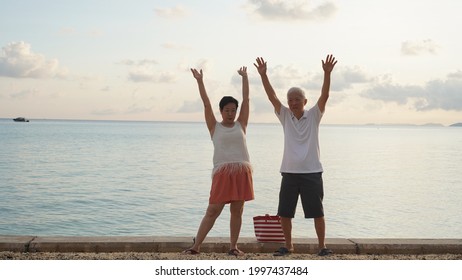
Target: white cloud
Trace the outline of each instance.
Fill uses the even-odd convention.
[[[26,98],[31,96],[35,96],[38,92],[38,90],[34,89],[26,89],[28,90],[24,90],[10,94],[11,99],[12,98],[16,98],[21,99]]]
[[[448,79],[462,79],[462,71],[460,70],[459,70],[456,72],[448,74]]]
[[[332,17],[338,8],[331,2],[326,2],[316,7],[310,8],[307,0],[292,0],[288,1],[280,0],[250,0],[249,2],[255,6],[255,13],[264,19],[273,20],[295,21],[296,20],[313,20],[326,19]]]
[[[205,59],[201,59],[196,62],[194,68],[198,70],[202,69],[204,73],[209,72],[210,69],[211,71],[212,66],[212,62],[209,60]]]
[[[130,81],[137,82],[146,82],[163,83],[167,83],[175,81],[176,79],[175,75],[172,73],[167,72],[157,73],[153,73],[153,71],[146,69],[142,68],[138,68],[129,71],[128,78]]]
[[[134,60],[127,59],[123,60],[119,63],[128,66],[141,66],[158,64],[158,62],[157,61],[153,59],[149,59],[135,60]]]
[[[101,109],[99,110],[93,110],[91,113],[91,114],[101,116],[105,116],[116,115],[120,113],[116,110],[112,109]]]
[[[274,108],[270,102],[266,95],[264,96],[260,96],[252,97],[251,100],[250,105],[253,110],[254,113],[259,114],[271,114],[274,112]],[[274,120],[276,120],[276,117],[274,117]]]
[[[406,41],[401,44],[401,54],[409,56],[426,54],[428,53],[431,54],[436,54],[439,48],[440,48],[439,45],[432,40],[430,39],[425,39],[427,40],[417,41]]]
[[[363,70],[357,66],[353,67],[346,67],[335,69],[333,70],[332,75],[331,85],[330,89],[333,91],[340,91],[352,88],[354,84],[359,84],[371,82],[373,78],[369,78],[367,74]],[[319,73],[314,77],[308,80],[303,86],[308,89],[320,90],[322,86],[323,80],[323,73]]]
[[[179,113],[194,113],[203,111],[204,109],[203,103],[201,99],[195,99],[197,100],[189,101],[184,101],[182,105],[177,111]]]
[[[70,27],[68,28],[63,28],[59,30],[59,35],[72,35],[76,33],[76,30],[74,28],[70,28]]]
[[[174,19],[178,18],[182,18],[188,15],[188,11],[183,6],[179,5],[177,5],[177,6],[169,8],[155,8],[154,10],[155,14],[161,17],[165,18]]]
[[[418,109],[423,111],[435,109],[462,111],[462,80],[460,77],[456,78],[453,78],[448,75],[448,79],[444,81],[440,80],[431,81],[425,86],[426,94],[425,98],[428,104],[424,104],[415,107]]]
[[[424,86],[392,84],[390,81],[379,83],[362,93],[362,96],[368,98],[375,100],[380,100],[386,102],[394,102],[401,105],[409,105],[418,111],[426,111],[440,109],[450,111],[462,111],[462,75],[461,70],[457,72],[448,74],[446,80],[434,80],[427,82]]]
[[[167,83],[172,82],[176,80],[176,76],[172,73],[168,72],[163,72],[157,73],[152,66],[158,64],[157,60],[152,59],[148,59],[134,60],[126,59],[118,63],[129,67],[128,79],[133,82],[146,82],[163,83]]]
[[[323,72],[319,71],[315,73],[304,73],[298,68],[291,66],[284,66],[278,65],[275,67],[268,69],[268,75],[273,88],[279,92],[282,90],[285,96],[286,90],[293,86],[299,86],[307,90],[311,90],[320,91],[323,83]],[[371,82],[374,78],[369,77],[364,70],[357,66],[353,67],[339,67],[334,69],[332,73],[331,91],[341,91],[352,88],[355,84],[366,84]],[[251,84],[256,84],[252,82],[256,80],[258,84],[262,84],[258,76],[258,79],[254,78],[251,78]],[[237,85],[240,80],[236,79],[232,81],[234,85]]]
[[[300,70],[292,66],[286,66],[278,65],[268,69],[268,75],[270,79],[272,86],[276,89],[287,91],[291,86],[296,86],[302,83],[302,80],[305,76],[300,73]]]
[[[418,86],[393,84],[388,82],[381,84],[382,83],[377,84],[363,92],[361,96],[375,100],[380,100],[386,102],[394,102],[403,105],[407,103],[410,98],[416,98],[420,97],[424,95],[424,91],[422,87]]]
[[[149,112],[151,111],[153,107],[147,107],[141,106],[134,104],[132,104],[125,112],[125,114],[137,114],[142,113]]]
[[[188,46],[184,45],[174,44],[176,43],[166,42],[168,43],[163,43],[161,46],[166,49],[175,50],[191,50],[192,48]]]
[[[174,82],[176,80],[176,76],[173,73],[169,72],[163,72],[158,75],[157,76],[157,80],[155,81],[162,83],[167,83]]]
[[[23,42],[13,42],[2,48],[2,52],[0,55],[0,76],[19,78],[44,78],[61,77],[65,75],[67,72],[59,67],[59,63],[57,59],[48,59],[43,55],[32,52],[30,44]]]

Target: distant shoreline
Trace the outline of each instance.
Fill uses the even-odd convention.
[[[107,120],[85,119],[61,119],[33,118],[28,118],[28,120],[33,121],[68,122],[104,122],[108,123],[112,122],[135,123],[182,123],[201,124],[205,123],[202,121],[182,121],[142,120]],[[394,127],[462,127],[462,122],[459,122],[448,125],[444,125],[439,123],[411,124],[407,123],[375,123],[353,124],[325,124],[321,123],[321,126],[332,126],[359,127],[363,126]],[[279,125],[279,122],[256,122],[252,124],[263,125]],[[14,118],[9,118],[1,117],[0,121],[13,121]],[[252,122],[249,123],[251,126]]]

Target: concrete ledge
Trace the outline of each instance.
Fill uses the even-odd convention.
[[[154,241],[152,237],[75,237],[53,236],[51,237],[37,237],[30,243],[29,252],[92,252],[96,253],[105,252],[139,252],[143,251],[146,252],[157,251],[158,244]]]
[[[283,246],[283,243],[263,243],[259,242],[254,238],[247,238],[239,238],[239,248],[245,252],[254,253],[271,253],[275,251],[280,247]],[[211,252],[226,253],[229,249],[229,238],[214,238],[212,237],[205,240],[201,247],[201,251],[206,252]],[[356,245],[352,242],[346,239],[327,239],[330,248],[339,254],[356,254]],[[293,240],[296,253],[318,253],[318,244],[317,239],[311,238],[312,239],[294,238]],[[188,242],[186,248],[192,244],[192,240]],[[185,247],[180,247],[177,252],[184,250]]]
[[[462,239],[351,239],[351,241],[358,245],[358,254],[462,254]]]
[[[36,237],[32,236],[16,236],[4,235],[0,235],[0,251],[5,251],[22,252],[26,252],[28,251],[30,242]]]
[[[89,253],[134,252],[180,252],[192,245],[192,237],[173,237],[139,236],[130,237],[124,236],[76,237],[68,236],[49,236],[45,237],[0,235],[0,251],[29,252],[77,252]],[[326,242],[329,248],[333,250],[335,254],[451,254],[462,254],[462,239],[357,239],[327,238]],[[272,253],[284,244],[278,243],[258,243],[254,237],[241,237],[239,241],[239,248],[248,253]],[[208,237],[202,245],[201,252],[207,252],[226,253],[229,248],[229,237]],[[316,238],[294,238],[295,253],[314,254],[318,251]]]

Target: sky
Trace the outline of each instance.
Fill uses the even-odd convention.
[[[332,53],[338,61],[332,73],[331,91],[322,124],[419,124],[436,123],[447,125],[462,121],[462,39],[460,35],[462,0],[375,0],[324,1],[294,0],[200,0],[196,1],[90,0],[0,0],[0,118],[59,119],[160,121],[204,121],[202,103],[190,68],[203,69],[205,87],[219,119],[218,103],[222,96],[229,95],[241,100],[241,79],[236,70],[246,65],[250,83],[251,122],[276,123],[277,119],[263,89],[259,75],[253,63],[257,57],[263,57],[268,62],[268,76],[280,100],[285,104],[287,90],[294,85],[305,89],[308,100],[307,109],[315,104],[320,94],[323,74],[321,61]]]

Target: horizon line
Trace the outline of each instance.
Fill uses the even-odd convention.
[[[205,121],[195,121],[173,120],[132,120],[110,119],[72,119],[50,118],[29,118],[26,120],[45,121],[84,121],[107,122],[148,122],[171,123],[205,123]],[[365,123],[359,124],[343,123],[322,123],[319,125],[334,126],[412,126],[443,127],[462,126],[462,122],[456,122],[450,125],[446,125],[439,123],[426,123],[422,124],[404,123]],[[249,122],[249,124],[279,124],[279,122]],[[0,120],[12,120],[15,118],[4,117],[0,117]]]

